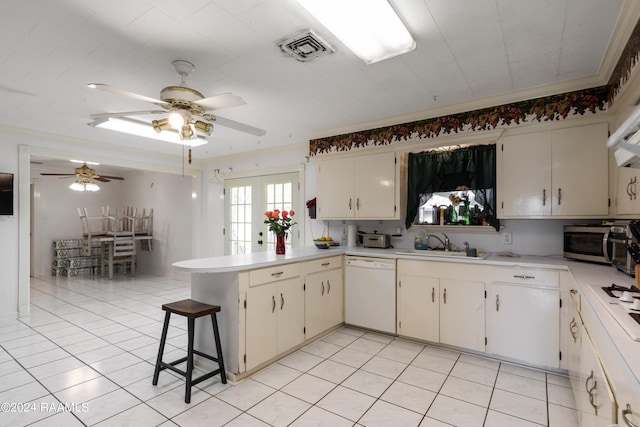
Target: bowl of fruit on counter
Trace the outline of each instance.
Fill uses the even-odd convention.
[[[317,248],[322,249],[327,249],[332,246],[335,246],[336,244],[331,237],[327,236],[327,237],[322,236],[317,239],[314,240],[314,243]]]

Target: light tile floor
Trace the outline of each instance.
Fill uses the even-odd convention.
[[[349,328],[342,328],[273,364],[236,385],[222,385],[217,377],[200,384],[193,391],[191,404],[184,404],[184,380],[164,370],[156,387],[151,382],[164,312],[160,308],[161,304],[190,297],[189,283],[165,278],[115,276],[115,280],[84,278],[31,280],[31,316],[0,323],[0,426],[78,426],[82,425],[115,426],[313,426],[354,426],[493,427],[578,426],[575,404],[567,377],[451,350]],[[166,350],[167,358],[183,356],[186,342],[185,320],[173,315]]]

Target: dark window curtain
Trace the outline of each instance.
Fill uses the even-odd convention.
[[[414,221],[420,205],[426,202],[434,192],[441,192],[452,191],[463,185],[474,191],[479,203],[485,206],[484,210],[486,221],[499,232],[499,222],[496,216],[495,202],[496,164],[496,145],[479,145],[447,151],[431,151],[419,153],[410,153],[408,159],[407,213],[406,220],[406,227],[410,228]]]

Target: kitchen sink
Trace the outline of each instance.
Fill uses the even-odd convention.
[[[433,250],[426,250],[406,249],[404,250],[396,251],[396,254],[403,255],[408,255],[420,257],[427,257],[450,258],[467,258],[466,251],[455,251]],[[489,255],[489,253],[478,253],[478,255],[474,257],[467,257],[474,259],[486,259]]]

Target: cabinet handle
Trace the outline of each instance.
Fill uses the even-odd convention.
[[[350,198],[349,201],[349,210],[353,209],[352,208],[352,198]]]
[[[589,392],[589,401],[594,410],[596,417],[598,414],[598,408],[596,404],[595,403],[595,397],[592,391],[596,388],[595,385],[594,386]],[[594,382],[594,384],[597,384],[597,382]]]
[[[275,312],[276,305],[275,296],[272,296],[272,313]]]
[[[321,265],[322,267],[326,267],[330,265],[332,263],[328,262],[323,263]]]
[[[561,205],[561,188],[558,188],[558,205]]]
[[[535,276],[527,275],[521,274],[523,275],[513,275],[514,278],[527,279],[535,279]]]
[[[279,278],[283,273],[283,271],[279,271],[281,272],[276,272],[271,274],[272,278],[273,277]]]
[[[546,206],[546,189],[543,189],[542,196],[542,205],[545,206]]]
[[[577,333],[578,327],[577,323],[574,318],[570,323],[569,328],[575,344],[577,341]]]
[[[281,305],[280,309],[282,310],[284,306],[285,301],[282,292],[281,295]]]
[[[571,289],[570,292],[571,294],[576,295],[578,293],[577,289]]]
[[[500,304],[499,298],[499,294],[496,294],[496,312],[499,312],[499,302]]]
[[[432,287],[432,303],[435,303],[435,287]]]
[[[327,280],[327,294],[331,293],[330,292],[330,282],[331,281]]]
[[[357,198],[356,201],[356,209],[359,210],[360,208],[359,198]]]
[[[445,287],[443,294],[443,299],[445,305],[446,303],[446,289]]]
[[[321,283],[322,287],[321,296],[323,296],[325,291],[325,289],[324,282]]]
[[[637,177],[635,176],[631,178],[629,183],[627,187],[627,193],[630,197],[630,200],[634,200],[636,199],[637,191],[636,192]]]
[[[630,427],[640,427],[636,424],[631,421],[629,416],[632,415],[632,410],[630,404],[627,404],[625,409],[623,409],[622,413],[623,419],[626,425]]]

